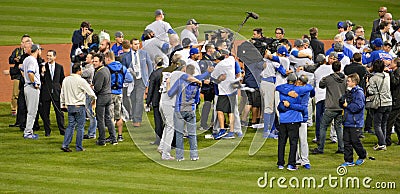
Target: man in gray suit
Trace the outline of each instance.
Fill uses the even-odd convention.
[[[142,121],[142,115],[144,107],[143,102],[144,104],[144,94],[145,90],[148,85],[149,76],[152,72],[154,68],[152,61],[149,55],[145,50],[139,49],[140,43],[138,39],[134,38],[131,41],[132,48],[131,51],[124,55],[122,59],[122,64],[128,68],[131,72],[134,78],[134,85],[132,90],[128,86],[127,92],[127,96],[130,96],[130,106],[125,107],[130,114],[130,118],[133,122],[133,127],[139,127]]]

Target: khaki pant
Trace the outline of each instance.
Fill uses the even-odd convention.
[[[11,111],[12,113],[16,113],[18,107],[17,103],[19,92],[19,82],[21,82],[17,79],[14,79],[13,82],[13,88],[11,102]]]

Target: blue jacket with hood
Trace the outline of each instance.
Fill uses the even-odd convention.
[[[129,83],[133,82],[133,78],[132,74],[128,71],[127,71],[126,67],[122,65],[119,61],[114,61],[107,65],[107,66],[110,71],[111,77],[111,93],[117,95],[122,94],[123,83]],[[118,76],[116,75],[117,73],[118,75]],[[117,84],[115,83],[118,82]]]
[[[343,107],[344,109],[344,113],[343,124],[344,127],[361,128],[364,126],[364,116],[365,98],[364,93],[362,88],[357,85],[349,91],[347,91],[344,98],[346,98],[348,105],[344,108],[343,106],[340,102],[340,106]]]

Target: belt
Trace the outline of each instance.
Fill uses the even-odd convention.
[[[29,83],[27,83],[27,86],[31,85],[32,86],[36,89],[36,83],[35,82],[31,83],[33,82]],[[40,84],[39,87],[37,89],[41,88],[40,87]]]
[[[271,83],[275,83],[276,81],[276,77],[270,76],[271,77],[264,78],[264,77],[260,79],[263,81],[270,82]]]
[[[85,107],[85,105],[66,105],[69,106],[81,107]]]

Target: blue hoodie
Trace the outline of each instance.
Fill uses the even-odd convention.
[[[119,61],[114,61],[107,65],[107,66],[110,71],[111,77],[111,93],[117,95],[122,94],[123,83],[129,83],[133,82],[133,77],[129,71],[127,71],[126,67],[122,65]],[[118,80],[116,80],[116,73],[118,73]],[[118,84],[115,83],[118,81]],[[116,88],[112,87],[115,86],[116,86]],[[122,72],[121,74],[121,70],[122,68]]]
[[[287,111],[283,111],[279,113],[280,117],[280,123],[299,123],[303,121],[302,111],[298,111],[293,109],[288,109]],[[287,84],[283,84],[276,87],[276,90],[279,91],[280,94],[280,104],[284,104],[281,102],[286,101],[287,101],[292,105],[290,106],[301,105],[300,97],[294,98],[288,96],[281,92],[280,91],[289,91],[294,90],[296,86],[295,85],[286,83]]]
[[[343,126],[345,127],[362,128],[364,125],[364,114],[365,98],[364,93],[362,88],[357,85],[357,86],[351,89],[349,94],[346,94],[351,97],[351,101],[347,100],[348,102],[347,101],[348,104],[346,108],[344,108],[344,116],[343,121],[344,119]],[[342,107],[343,107],[341,103],[340,105]]]
[[[315,92],[313,88],[310,84],[306,84],[305,86],[297,86],[293,87],[293,90],[289,90],[288,91],[289,87],[280,87],[278,91],[283,94],[287,96],[287,95],[290,91],[294,91],[299,95],[300,99],[300,104],[290,104],[290,106],[289,107],[285,107],[282,102],[278,104],[278,109],[280,112],[284,112],[289,110],[290,109],[296,110],[301,112],[303,117],[303,123],[307,122],[308,118],[308,106],[310,95],[312,98],[315,94]]]

